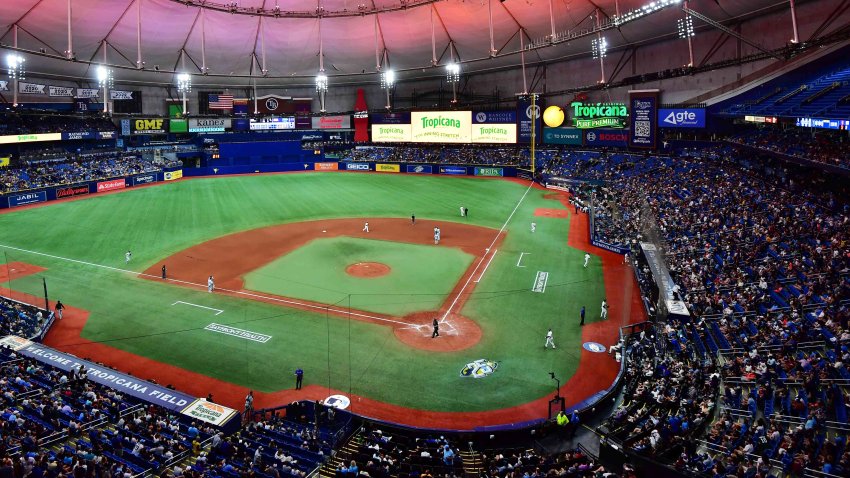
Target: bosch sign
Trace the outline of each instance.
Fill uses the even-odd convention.
[[[585,145],[590,146],[618,146],[623,147],[627,145],[628,139],[628,134],[627,130],[603,129],[599,129],[595,130],[590,130],[585,132]]]
[[[658,122],[659,127],[678,128],[704,128],[706,125],[706,117],[704,109],[659,109]]]

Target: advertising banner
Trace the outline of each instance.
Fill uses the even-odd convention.
[[[625,126],[625,122],[628,117],[627,108],[624,103],[605,103],[587,104],[577,101],[571,103],[570,108],[573,126],[580,129],[591,129],[603,127],[616,128],[621,128]]]
[[[133,100],[133,91],[112,90],[108,93],[110,93],[110,100]]]
[[[452,175],[466,175],[467,171],[466,167],[456,166],[439,166],[439,174]]]
[[[89,185],[83,185],[81,186],[75,186],[56,189],[56,195],[57,199],[90,194],[89,193]]]
[[[396,173],[400,172],[400,164],[383,164],[379,163],[375,165],[375,170],[379,172],[389,172]]]
[[[197,119],[188,119],[188,132],[223,132],[231,128],[231,118],[197,118]]]
[[[411,112],[411,141],[429,143],[471,143],[471,126],[472,116],[471,111],[429,111],[427,112]]]
[[[45,191],[40,191],[36,192],[32,192],[8,195],[8,205],[10,208],[43,202],[47,200],[47,196]]]
[[[699,108],[693,108],[665,109],[663,108],[658,110],[658,126],[670,128],[705,128],[706,124],[706,116],[705,109]]]
[[[629,146],[634,148],[655,149],[657,140],[658,116],[658,104],[659,90],[641,90],[637,91],[630,91],[630,124],[629,128],[630,136]]]
[[[97,184],[97,192],[104,192],[114,190],[124,189],[126,187],[125,178],[99,182]]]
[[[512,144],[517,142],[516,111],[496,111],[494,112],[474,112],[473,119],[471,137],[473,143],[489,143]]]
[[[406,165],[406,173],[423,174],[432,174],[434,168],[430,165]]]
[[[150,183],[157,182],[157,178],[155,174],[151,173],[147,174],[138,175],[133,177],[133,185],[137,185],[146,184]]]
[[[354,127],[355,131],[354,138],[354,142],[358,143],[367,142],[369,141],[368,127],[369,119],[368,107],[365,98],[365,94],[363,88],[358,88],[356,94],[356,98],[354,106]]]
[[[221,426],[237,413],[237,411],[221,405],[206,401],[206,400],[199,399],[184,408],[181,413],[188,416],[217,426]]]
[[[304,115],[295,115],[295,129],[312,129],[312,124],[311,117]]]
[[[76,93],[77,98],[89,99],[98,98],[100,89],[88,88],[77,88]]]
[[[805,117],[803,118],[796,118],[796,126],[801,127],[840,130],[846,130],[850,129],[850,120],[826,119]],[[766,122],[765,120],[760,122]]]
[[[8,81],[4,80],[1,80],[3,81],[0,81],[0,91],[9,91],[8,85]]]
[[[295,118],[293,115],[288,117],[280,117],[268,118],[262,121],[258,121],[253,119],[250,120],[250,130],[268,131],[269,130],[295,130]]]
[[[74,87],[65,87],[49,86],[48,90],[49,92],[49,96],[54,97],[74,97]]]
[[[183,177],[183,172],[181,168],[180,170],[170,171],[168,171],[164,172],[164,180],[166,181],[170,181],[179,179]]]
[[[131,132],[130,130],[131,135],[146,134],[165,134],[167,131],[168,120],[164,119],[160,119],[140,119],[130,120]],[[122,132],[123,130],[123,120],[122,121]]]
[[[474,176],[503,176],[504,172],[503,168],[485,167],[474,167]]]
[[[593,130],[588,130],[584,132],[585,146],[602,146],[625,147],[628,145],[628,130],[622,129],[597,129]]]
[[[347,163],[346,164],[346,170],[355,171],[367,171],[371,170],[370,165],[367,163],[357,163],[349,162]]]
[[[314,164],[314,170],[319,171],[336,171],[340,168],[337,162],[318,162]]]
[[[373,124],[371,128],[373,142],[410,142],[412,133],[411,126],[410,124]]]
[[[40,84],[22,82],[18,82],[18,92],[22,94],[39,94],[44,95],[46,86],[48,85]]]
[[[542,99],[538,98],[534,107],[529,97],[520,97],[517,101],[518,135],[518,143],[527,144],[531,143],[532,121],[534,125],[536,139],[536,143],[540,143],[542,136],[542,110],[543,104]]]
[[[581,146],[583,143],[583,135],[582,130],[575,128],[544,128],[543,133],[543,143],[548,144],[568,145]]]
[[[131,120],[127,119],[122,119],[121,121],[120,119],[121,134],[124,136],[130,136],[131,134]]]
[[[115,136],[115,131],[99,131],[98,134],[99,139],[113,139]]]
[[[169,118],[169,133],[188,133],[189,131],[188,120],[175,118]]]
[[[338,115],[336,116],[330,116],[312,117],[311,126],[314,129],[347,129],[351,128],[351,117],[348,115]]]
[[[98,138],[97,132],[91,131],[86,131],[84,132],[65,132],[61,133],[62,140],[77,140],[94,139]]]
[[[29,142],[58,141],[62,139],[62,133],[43,133],[41,134],[30,134],[12,135],[0,136],[0,144],[28,143]]]
[[[399,112],[397,113],[371,114],[370,121],[373,125],[378,124],[411,124],[411,114],[408,112]]]

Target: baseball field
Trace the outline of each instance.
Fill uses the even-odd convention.
[[[610,356],[583,345],[593,342],[606,347],[616,341],[618,327],[642,319],[631,272],[617,255],[587,245],[587,218],[568,207],[565,196],[514,180],[339,172],[260,175],[192,179],[0,213],[0,288],[4,294],[38,301],[46,281],[51,302],[61,300],[68,310],[46,338],[47,345],[201,396],[212,393],[215,401],[239,408],[248,389],[255,390],[257,408],[340,394],[350,398],[352,412],[419,426],[458,428],[525,421],[546,416],[546,403],[556,390],[550,371],[560,380],[568,406],[585,400],[612,383],[618,366]],[[294,369],[305,370],[304,389],[294,390]],[[557,348],[544,349],[545,335],[551,327]],[[599,318],[603,297],[612,305],[607,320]],[[586,327],[579,326],[579,309],[587,306]],[[207,292],[207,277],[214,276],[215,292]],[[432,338],[434,318],[439,322],[439,337]],[[441,230],[440,244],[434,244],[434,227]],[[459,207],[469,208],[469,216],[461,217]],[[592,256],[584,268],[585,250]]]

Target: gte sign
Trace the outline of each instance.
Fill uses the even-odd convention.
[[[705,128],[705,109],[659,109],[658,124],[660,127],[675,128]]]

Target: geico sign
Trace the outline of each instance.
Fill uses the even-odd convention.
[[[164,119],[139,119],[134,121],[135,131],[150,131],[163,130],[164,123]]]

